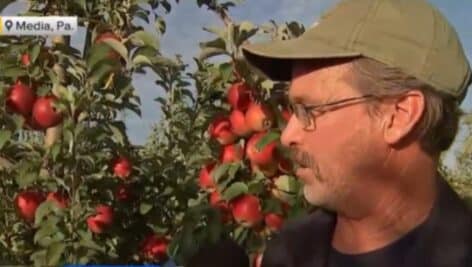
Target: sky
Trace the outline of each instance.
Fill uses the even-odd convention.
[[[212,39],[213,35],[202,30],[203,27],[222,26],[220,19],[213,13],[203,8],[198,8],[195,0],[180,0],[179,4],[173,3],[172,11],[164,16],[167,26],[167,31],[161,40],[161,51],[164,55],[171,56],[178,54],[182,55],[186,63],[193,67],[192,58],[197,56],[199,52],[198,43]],[[236,21],[248,20],[260,25],[273,20],[279,23],[290,21],[297,21],[308,27],[316,21],[322,13],[340,1],[338,0],[245,0],[240,4],[230,9],[230,16]],[[153,100],[163,92],[154,84],[156,77],[150,73],[145,75],[138,74],[134,76],[133,84],[137,89],[142,101],[142,117],[135,116],[131,113],[125,118],[130,138],[133,143],[141,144],[145,142],[153,124],[160,119],[159,105]],[[458,32],[468,59],[472,61],[472,20],[471,16],[472,0],[430,0],[448,19]],[[2,15],[13,15],[25,8],[26,0],[20,0],[3,10]],[[464,109],[472,111],[472,93],[468,93],[462,105]],[[464,137],[462,133],[457,139],[451,151],[454,152]],[[80,34],[72,39],[73,44],[79,44],[84,41]],[[448,158],[447,163],[452,165],[452,153]]]

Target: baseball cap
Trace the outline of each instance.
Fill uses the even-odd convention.
[[[288,40],[267,42],[247,45],[242,47],[243,55],[250,64],[271,79],[277,81],[289,81],[291,77],[291,67],[294,60],[342,58],[357,57],[361,56],[373,59],[401,70],[406,74],[413,76],[440,91],[455,98],[460,102],[464,99],[467,89],[471,82],[471,69],[456,31],[443,15],[426,0],[345,0],[340,2],[321,16],[314,26],[308,29],[300,37]]]

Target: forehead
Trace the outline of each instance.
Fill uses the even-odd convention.
[[[304,62],[295,62],[292,69],[292,79],[289,91],[289,96],[291,99],[322,100],[323,98],[345,93],[351,88],[348,77],[351,75],[350,69],[350,65],[347,63],[317,65]]]

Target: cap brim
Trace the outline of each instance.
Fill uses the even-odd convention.
[[[291,81],[291,69],[294,61],[307,60],[337,58],[348,58],[362,55],[357,52],[349,51],[324,43],[318,40],[308,40],[305,38],[301,37],[299,38],[283,41],[275,41],[267,43],[253,44],[242,47],[243,54],[250,65],[260,71],[270,79],[276,81]]]

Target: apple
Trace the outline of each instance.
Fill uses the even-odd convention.
[[[115,199],[119,200],[120,201],[128,201],[134,198],[133,191],[132,193],[131,186],[128,184],[121,184],[117,186],[114,193]]]
[[[231,124],[231,128],[232,132],[240,136],[246,136],[250,134],[252,130],[251,129],[246,123],[245,118],[245,114],[243,111],[235,109],[231,113],[229,117],[230,122]]]
[[[254,256],[253,263],[253,267],[261,267],[262,265],[262,258],[263,254],[262,253],[258,253]]]
[[[292,176],[286,175],[281,175],[272,179],[272,185],[271,194],[282,202],[290,204],[295,200],[296,196],[298,193],[300,186],[300,185]]]
[[[265,131],[271,128],[273,124],[274,120],[274,116],[272,112],[269,107],[261,103],[251,102],[246,112],[245,117],[246,125],[254,131],[258,132]]]
[[[35,121],[37,125],[38,125],[44,129],[56,126],[62,121],[62,114],[55,109],[54,105],[55,101],[58,101],[56,97],[52,95],[48,96],[38,97],[34,103],[32,114]]]
[[[251,90],[249,86],[244,82],[240,82],[232,84],[228,91],[227,96],[228,103],[230,104],[233,109],[238,109],[244,111],[247,109],[250,103],[251,99]]]
[[[113,171],[116,176],[123,179],[127,178],[131,174],[132,168],[132,164],[129,160],[129,159],[123,156],[116,158],[115,161],[113,163]]]
[[[106,39],[113,39],[117,41],[121,41],[121,38],[112,32],[105,32],[98,35],[95,40],[95,44],[103,43]],[[111,51],[107,53],[107,56],[109,59],[116,60],[120,59],[120,55],[115,51],[111,48],[110,49]]]
[[[238,144],[230,144],[222,147],[221,148],[220,157],[220,161],[223,163],[228,163],[241,161],[243,158],[243,151],[242,147]]]
[[[216,186],[213,180],[212,173],[213,169],[214,169],[216,164],[215,163],[211,163],[206,165],[200,170],[199,177],[199,182],[200,188],[204,189],[202,190],[212,191],[215,187]]]
[[[257,224],[263,219],[262,214],[261,205],[258,197],[250,194],[245,194],[238,197],[231,201],[231,207],[233,216],[238,223],[245,227],[251,227]]]
[[[87,221],[88,228],[94,233],[98,234],[103,233],[106,229],[112,225],[114,218],[114,212],[112,208],[113,207],[107,206],[109,205],[100,204],[102,205],[98,205],[95,209],[96,214],[88,217],[86,221]]]
[[[165,236],[161,236],[157,234],[149,234],[144,240],[141,245],[141,251],[146,259],[150,260],[154,260],[160,262],[165,260],[168,258],[167,251],[169,245],[169,241]]]
[[[269,229],[270,230],[275,232],[276,231],[280,230],[281,226],[282,228],[283,222],[284,220],[282,216],[276,213],[269,213],[265,215],[264,220],[266,225]]]
[[[21,217],[25,220],[29,222],[34,221],[35,215],[36,210],[41,203],[45,200],[44,194],[40,192],[32,191],[23,191],[18,194],[15,199],[15,204],[18,212]]]
[[[29,54],[27,53],[25,53],[21,55],[21,63],[25,66],[29,66],[31,63],[31,59]]]
[[[35,93],[32,88],[24,84],[18,80],[10,89],[6,102],[9,109],[14,112],[22,115],[26,117],[30,115],[36,98]]]
[[[220,193],[216,190],[212,192],[211,192],[209,196],[209,202],[211,206],[217,209],[221,212],[221,221],[224,223],[231,221],[232,217],[231,211],[229,207],[228,202],[222,198]]]
[[[52,201],[58,206],[61,208],[65,208],[69,206],[68,205],[69,200],[65,193],[58,192],[50,192],[47,196],[46,200],[48,200]]]
[[[231,130],[231,123],[227,117],[220,115],[213,120],[213,121],[210,125],[208,129],[208,130],[210,137],[215,138],[221,145],[225,145],[233,143],[237,138],[237,137]]]
[[[246,157],[254,164],[260,166],[265,166],[272,165],[277,163],[277,142],[278,141],[274,140],[264,146],[261,150],[257,149],[257,145],[260,141],[267,133],[265,132],[259,132],[252,135],[248,141],[245,149]]]

